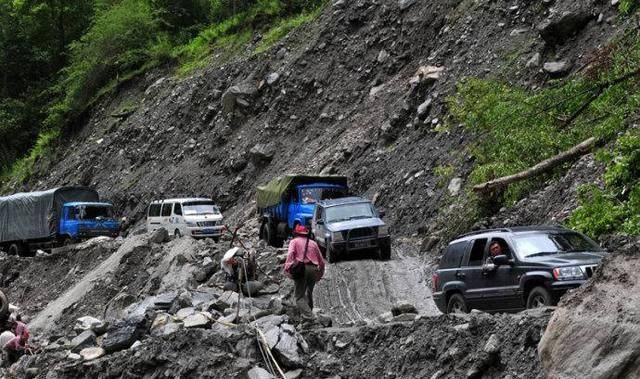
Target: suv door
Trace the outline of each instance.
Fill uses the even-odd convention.
[[[473,240],[472,246],[464,260],[460,272],[456,275],[465,282],[466,288],[464,295],[468,309],[476,309],[485,310],[486,308],[483,298],[485,289],[484,286],[482,266],[484,262],[484,253],[488,242],[488,238],[481,238]]]
[[[490,271],[483,271],[483,280],[485,288],[484,299],[487,309],[495,311],[507,311],[523,308],[522,300],[518,293],[519,283],[517,276],[517,271],[512,265],[502,265],[496,266],[494,270]],[[514,259],[513,249],[504,238],[495,237],[490,240],[485,253],[485,260],[489,255],[488,247],[495,241],[501,245],[503,253],[510,259]]]
[[[326,248],[326,224],[324,208],[321,206],[316,206],[312,223],[312,229],[316,240],[321,247]],[[320,224],[317,223],[318,219],[324,221]]]

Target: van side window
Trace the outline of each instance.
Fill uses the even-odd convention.
[[[151,204],[149,207],[148,217],[159,217],[160,215],[160,204]]]
[[[482,239],[478,239],[474,241],[469,257],[468,266],[482,266],[484,257],[485,247],[487,243],[487,239],[486,238]]]
[[[170,203],[164,203],[162,206],[161,216],[163,217],[167,217],[171,215],[172,205],[174,204]]]
[[[179,203],[175,203],[174,205],[173,214],[176,215],[182,215],[181,204]]]
[[[439,267],[442,269],[456,268],[460,266],[464,257],[464,255],[467,250],[469,243],[468,241],[462,241],[449,245],[446,249],[440,261]]]

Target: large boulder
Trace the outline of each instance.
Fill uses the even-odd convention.
[[[640,298],[634,295],[640,292],[640,278],[637,274],[640,270],[640,238],[630,240],[618,240],[615,249],[604,258],[598,270],[586,284],[563,297],[548,326],[538,347],[541,361],[548,377],[561,379],[581,377],[598,378],[625,378],[640,377]]]
[[[538,25],[538,30],[542,39],[550,45],[555,45],[562,44],[572,37],[579,33],[594,16],[591,12],[584,10],[575,10],[573,11],[566,11],[560,14],[556,14],[552,15],[547,19]]]
[[[77,336],[71,340],[71,351],[74,353],[78,353],[83,349],[87,347],[96,346],[96,335],[93,331],[89,330],[85,330]]]
[[[109,353],[129,348],[138,338],[138,330],[137,325],[131,324],[124,324],[119,326],[116,326],[109,330],[102,340],[102,348]]]
[[[221,98],[223,115],[233,124],[237,124],[241,120],[250,112],[258,91],[256,84],[249,80],[237,85],[232,86],[223,94]]]

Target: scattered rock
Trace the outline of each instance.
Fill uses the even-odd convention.
[[[441,78],[441,74],[445,69],[444,67],[432,66],[420,66],[414,75],[410,80],[410,84],[417,84],[424,83],[429,84],[434,82]]]
[[[500,352],[500,340],[497,334],[492,334],[487,341],[483,349],[483,351],[487,353],[488,354],[496,354]]]
[[[262,143],[254,146],[249,150],[248,154],[254,165],[259,166],[267,164],[274,158],[275,154],[275,147],[271,144],[262,144]]]
[[[385,51],[387,50],[382,49],[379,53],[377,59],[378,63],[383,63],[391,56]]]
[[[460,192],[462,188],[463,181],[462,178],[456,177],[451,180],[448,186],[448,191],[451,196],[457,196]]]
[[[137,339],[137,329],[136,325],[125,325],[113,329],[107,332],[102,341],[102,347],[106,351],[110,353],[112,352],[129,348]]]
[[[393,316],[397,316],[401,314],[409,313],[413,313],[414,314],[418,313],[416,308],[413,304],[405,302],[400,302],[392,307],[391,312]]]
[[[279,77],[280,77],[278,73],[274,72],[267,75],[265,78],[266,83],[271,86],[272,85],[276,83],[279,79]]]
[[[281,360],[284,366],[290,368],[296,368],[303,365],[303,361],[299,353],[299,350],[297,334],[294,327],[288,324],[283,324],[280,329],[279,339],[273,350]]]
[[[275,377],[266,370],[260,367],[255,367],[248,371],[247,375],[248,379],[276,379]]]
[[[94,346],[96,345],[96,335],[93,331],[89,330],[85,330],[77,336],[71,340],[71,352],[77,353],[84,348]]]
[[[205,328],[210,326],[211,322],[210,318],[200,312],[191,315],[185,318],[183,322],[185,328]]]
[[[541,54],[536,52],[527,62],[525,66],[527,68],[535,68],[540,66],[541,62]]]
[[[87,347],[89,348],[82,349],[79,353],[83,360],[87,361],[96,359],[101,357],[105,355],[106,353],[105,349],[104,349],[100,347]]]
[[[149,238],[149,242],[154,243],[163,243],[169,241],[169,235],[166,229],[164,228],[158,228],[152,232]]]
[[[301,377],[303,369],[297,369],[295,370],[289,371],[285,373],[285,378],[288,379],[297,379]]]
[[[78,318],[74,330],[80,333],[83,331],[90,330],[99,335],[105,333],[107,325],[102,321],[96,318],[89,316],[85,316]]]
[[[555,62],[548,62],[544,63],[543,67],[544,71],[554,77],[567,75],[572,68],[572,64],[567,61],[557,61]]]

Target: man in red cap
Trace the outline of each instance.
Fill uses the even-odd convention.
[[[313,318],[313,290],[315,285],[323,276],[325,267],[325,263],[317,243],[309,238],[309,230],[304,225],[296,225],[293,233],[294,237],[290,242],[288,248],[288,253],[284,268],[285,273],[294,280],[295,286],[295,296],[296,304],[304,318]],[[302,265],[302,268],[297,268],[298,265]]]

